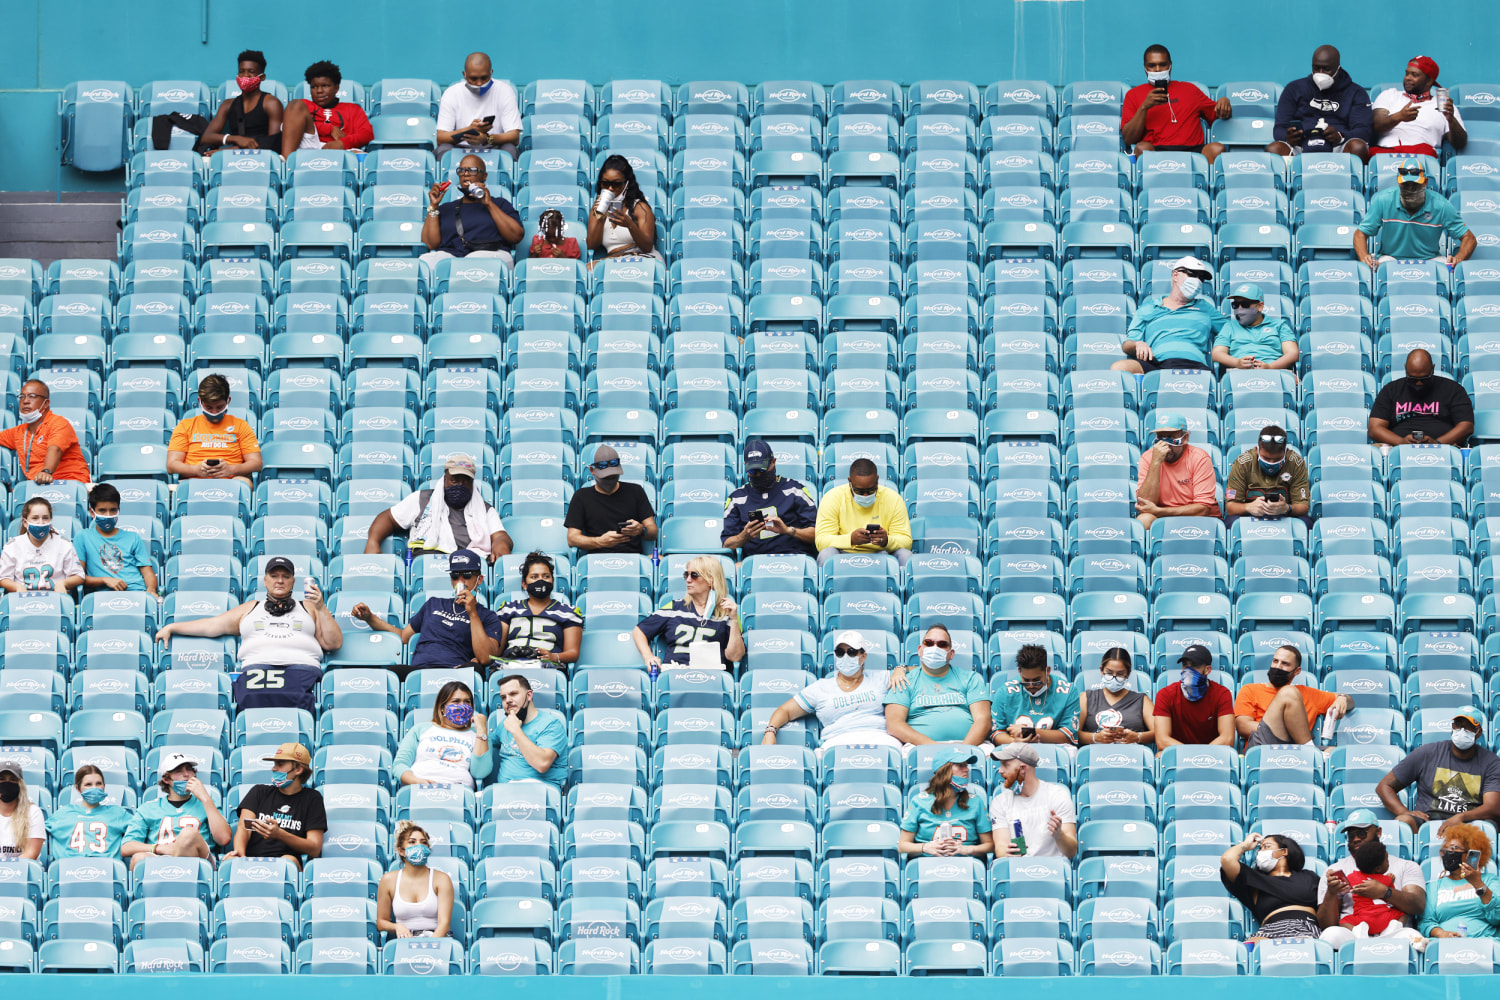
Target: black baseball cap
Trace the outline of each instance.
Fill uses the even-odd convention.
[[[265,563],[264,572],[267,574],[277,570],[282,570],[288,573],[295,575],[296,571],[293,562],[288,557],[277,556],[270,559]]]
[[[1212,654],[1205,646],[1198,644],[1193,644],[1185,648],[1179,659],[1179,664],[1198,666],[1212,665],[1213,660]]]

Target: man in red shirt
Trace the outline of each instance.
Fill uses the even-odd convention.
[[[1234,745],[1235,737],[1233,698],[1228,688],[1210,679],[1213,657],[1206,647],[1195,644],[1187,647],[1179,659],[1181,670],[1180,679],[1159,691],[1154,700],[1153,721],[1158,754],[1172,745]]]
[[[1155,444],[1142,454],[1138,467],[1137,502],[1137,519],[1147,530],[1158,517],[1221,517],[1217,500],[1217,483],[1211,457],[1204,451],[1188,444],[1189,433],[1185,416],[1175,411],[1161,410],[1156,415]]]
[[[340,101],[338,91],[342,81],[340,68],[330,61],[321,60],[310,65],[304,73],[310,97],[288,102],[284,112],[282,131],[282,155],[289,158],[297,149],[362,149],[374,138],[373,127],[359,104]]]
[[[1201,152],[1211,164],[1226,148],[1220,143],[1206,143],[1203,122],[1232,118],[1232,109],[1227,96],[1214,101],[1193,84],[1171,79],[1172,62],[1169,51],[1162,45],[1152,45],[1144,52],[1144,64],[1148,82],[1128,90],[1122,107],[1121,139],[1136,154],[1152,151],[1170,151]]]
[[[24,477],[39,486],[58,480],[91,482],[91,475],[73,426],[66,418],[50,411],[50,390],[46,383],[38,380],[24,382],[18,400],[19,424],[0,433],[0,446],[14,450]]]

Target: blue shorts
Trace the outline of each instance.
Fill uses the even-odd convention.
[[[283,666],[268,664],[256,664],[242,667],[233,684],[233,695],[237,710],[260,708],[291,708],[314,712],[314,691],[323,673],[317,669],[299,665]]]

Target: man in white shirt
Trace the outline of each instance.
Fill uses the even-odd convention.
[[[1003,787],[997,790],[989,809],[994,832],[996,858],[1022,854],[1015,842],[1015,823],[1019,821],[1025,842],[1025,857],[1074,857],[1078,846],[1075,808],[1066,786],[1038,779],[1035,770],[1040,761],[1038,751],[1029,743],[1013,742],[1000,747],[992,755],[999,763]]]
[[[441,98],[437,121],[436,154],[440,161],[447,151],[460,147],[470,149],[503,147],[515,157],[522,124],[516,90],[509,81],[493,79],[490,57],[482,52],[475,52],[466,57],[462,80],[446,89]]]
[[[1437,85],[1438,65],[1430,57],[1417,56],[1407,64],[1402,89],[1390,88],[1381,93],[1372,104],[1372,125],[1376,143],[1371,152],[1438,156],[1445,135],[1456,151],[1462,151],[1468,141],[1463,121],[1450,99],[1445,99],[1439,108],[1431,90]]]
[[[365,554],[379,554],[385,539],[401,530],[407,531],[407,548],[417,556],[433,553],[449,554],[460,549],[469,549],[485,557],[492,566],[501,556],[510,554],[513,543],[494,507],[484,500],[475,486],[476,462],[471,456],[455,453],[446,458],[443,479],[434,481],[426,488],[411,494],[375,517],[367,533]]]
[[[1356,937],[1355,932],[1339,923],[1353,914],[1353,893],[1383,901],[1404,915],[1408,924],[1422,917],[1426,902],[1425,882],[1420,865],[1387,852],[1385,873],[1395,880],[1389,887],[1376,880],[1365,880],[1351,887],[1346,876],[1360,869],[1356,856],[1365,844],[1381,841],[1381,829],[1374,812],[1368,809],[1357,809],[1350,813],[1342,827],[1349,853],[1343,859],[1329,866],[1318,887],[1317,922],[1323,929],[1321,937],[1336,950]],[[1409,927],[1403,936],[1420,938],[1420,934]],[[1330,879],[1342,890],[1329,895]]]

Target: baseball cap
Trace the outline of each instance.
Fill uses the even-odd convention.
[[[1177,431],[1182,432],[1188,430],[1188,424],[1185,416],[1179,412],[1172,410],[1158,410],[1155,425],[1155,431]]]
[[[469,454],[455,453],[448,457],[444,465],[445,474],[466,476],[471,479],[475,478],[476,470],[475,460]]]
[[[746,472],[761,471],[768,469],[774,460],[774,454],[767,442],[759,438],[752,438],[745,443],[743,451],[744,465]]]
[[[1453,721],[1465,720],[1482,731],[1484,727],[1483,726],[1482,718],[1479,713],[1467,710],[1455,714]]]
[[[1185,648],[1179,658],[1179,664],[1187,664],[1195,666],[1211,665],[1213,661],[1212,654],[1204,645],[1194,644]]]
[[[1408,65],[1414,65],[1435,84],[1439,75],[1439,65],[1432,59],[1424,55],[1419,55],[1409,60]]]
[[[202,763],[200,759],[182,751],[172,751],[162,755],[159,762],[159,774],[164,775],[173,771],[184,765],[190,765],[197,769]]]
[[[845,645],[868,653],[869,644],[860,632],[855,630],[847,630],[838,634],[835,638],[835,648],[839,645]]]
[[[0,758],[0,772],[8,772],[13,773],[19,777],[24,777],[25,769],[25,762],[17,758]]]
[[[609,445],[601,445],[596,449],[591,465],[596,466],[606,462],[614,462],[615,464],[606,468],[592,468],[596,477],[605,478],[618,478],[622,471],[618,452]]]
[[[1189,255],[1180,258],[1173,262],[1171,266],[1173,271],[1180,270],[1187,271],[1205,280],[1212,280],[1213,275],[1211,270],[1204,262],[1193,256]]]
[[[1001,746],[993,756],[996,761],[1018,760],[1034,766],[1040,763],[1040,756],[1036,749],[1028,743],[1013,742]]]
[[[971,765],[977,763],[979,759],[978,755],[970,746],[957,746],[937,753],[932,760],[932,766],[936,768],[949,764],[960,764]]]
[[[1264,301],[1264,296],[1259,285],[1247,282],[1235,286],[1230,293],[1229,298],[1257,302]]]
[[[295,567],[291,559],[281,556],[271,557],[265,564],[264,571],[267,575],[276,570],[281,570],[295,575]]]
[[[1344,829],[1353,828],[1379,827],[1379,822],[1373,811],[1366,809],[1357,809],[1350,813],[1342,825]]]
[[[481,572],[481,561],[479,556],[472,550],[465,548],[454,551],[449,557],[449,574],[464,573],[476,573]]]
[[[1425,185],[1427,181],[1424,167],[1420,160],[1409,158],[1401,161],[1396,168],[1399,183],[1405,184],[1409,183]]]
[[[264,762],[287,761],[310,766],[311,762],[311,757],[307,748],[299,743],[289,742],[280,745],[274,754],[261,758]]]

